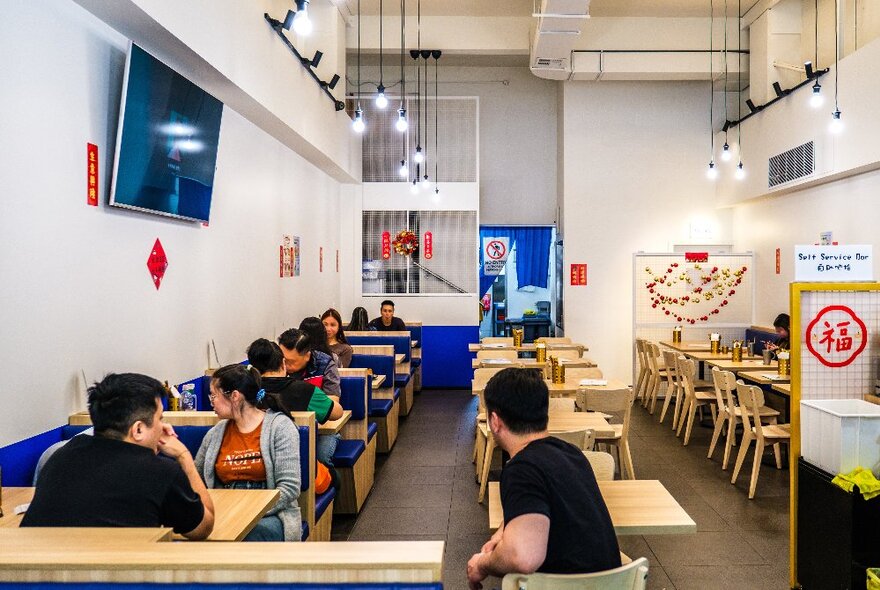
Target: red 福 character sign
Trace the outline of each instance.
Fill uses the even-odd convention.
[[[809,322],[806,332],[806,345],[811,354],[819,360],[823,365],[834,368],[844,367],[852,363],[864,350],[867,344],[868,337],[866,325],[851,308],[841,305],[832,305],[821,309],[815,317]]]

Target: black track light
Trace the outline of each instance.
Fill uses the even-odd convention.
[[[777,81],[778,82],[774,82],[772,86],[777,97],[781,97],[785,95],[785,91],[783,91],[779,82]]]
[[[751,99],[747,99],[745,102],[751,113],[755,113],[758,109]]]
[[[812,79],[814,76],[814,72],[813,68],[812,63],[811,61],[806,61],[804,64],[805,72],[807,80],[808,79]]]
[[[335,89],[335,88],[338,83],[340,79],[340,77],[338,74],[334,74],[330,81],[331,82],[322,82],[322,85],[326,85],[330,90]]]
[[[310,60],[304,57],[302,60],[303,64],[315,68],[317,68],[324,54],[320,51],[316,51],[313,58]]]

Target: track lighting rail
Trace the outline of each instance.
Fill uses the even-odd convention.
[[[315,81],[321,89],[330,99],[334,104],[335,111],[341,111],[345,110],[345,102],[337,100],[330,90],[331,84],[320,79],[311,66],[314,60],[303,57],[293,44],[283,33],[283,23],[280,21],[271,17],[268,13],[264,13],[264,17],[278,36],[288,48],[293,53],[297,60]]]

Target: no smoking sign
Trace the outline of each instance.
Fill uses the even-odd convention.
[[[503,269],[509,254],[509,238],[504,237],[498,238],[483,238],[483,256],[484,262],[483,269],[485,275],[499,275]]]

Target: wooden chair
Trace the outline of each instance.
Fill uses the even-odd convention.
[[[518,354],[516,350],[494,349],[484,349],[486,350],[481,350],[476,353],[476,357],[478,360],[487,359],[504,359],[514,361],[518,361]]]
[[[535,342],[543,342],[548,345],[557,344],[572,344],[571,338],[565,337],[543,337],[535,339]]]
[[[599,451],[583,451],[592,468],[597,481],[610,481],[614,479],[615,467],[614,457],[610,453]]]
[[[550,436],[568,442],[573,445],[584,451],[589,451],[593,449],[595,442],[595,438],[594,431],[590,429],[581,429],[569,431],[551,433]]]
[[[766,405],[763,390],[759,387],[746,385],[738,380],[737,391],[741,403],[744,432],[731,481],[734,485],[736,481],[752,440],[756,441],[749,492],[749,500],[754,498],[758,478],[764,449],[767,444],[773,446],[777,469],[782,469],[780,444],[790,444],[790,424],[762,425],[760,417],[760,410]]]
[[[603,372],[597,367],[592,367],[588,368],[584,367],[566,367],[565,372],[566,382],[578,382],[583,379],[603,379]]]
[[[512,337],[484,337],[481,341],[482,344],[503,344],[512,346],[514,341]]]
[[[677,427],[676,436],[680,434],[685,422],[684,417],[686,412],[687,422],[683,442],[683,446],[688,446],[697,409],[702,409],[708,406],[712,414],[713,424],[716,420],[716,400],[715,393],[696,389],[694,385],[696,377],[696,366],[694,361],[678,355],[677,369],[680,382],[684,389],[685,395],[685,405]]]
[[[557,412],[574,412],[576,411],[574,398],[564,397],[566,398],[549,398],[549,406],[548,410],[550,414]]]
[[[607,414],[622,414],[622,423],[612,423],[611,426],[614,431],[614,435],[609,437],[596,437],[596,443],[614,446],[617,451],[617,459],[622,479],[636,479],[631,454],[628,438],[630,427],[632,407],[634,403],[635,395],[631,388],[601,391],[588,389],[584,391],[584,410],[589,411],[595,411]]]
[[[646,348],[647,358],[651,373],[651,377],[650,386],[646,395],[642,401],[642,406],[647,408],[650,403],[649,412],[653,415],[656,405],[657,398],[659,394],[661,383],[667,379],[667,373],[665,365],[661,364],[661,356],[659,346],[653,342],[646,342]]]
[[[634,390],[636,395],[636,399],[641,401],[645,395],[650,377],[650,370],[645,348],[646,341],[638,337],[635,341],[636,356],[638,371],[635,382],[635,386]]]
[[[586,574],[506,574],[502,580],[502,590],[645,590],[648,576],[648,560],[642,557],[618,568],[601,572]]]
[[[676,363],[676,352],[672,350],[663,350],[662,354],[666,368],[667,376],[667,385],[664,402],[661,412],[660,419],[661,425],[669,408],[673,397],[675,398],[675,403],[673,407],[672,422],[672,429],[676,429],[679,415],[683,401],[683,390],[675,367]]]
[[[737,387],[736,377],[731,371],[722,371],[714,366],[712,372],[718,406],[718,417],[716,421],[715,428],[707,457],[711,459],[715,448],[725,424],[727,425],[726,437],[722,467],[723,471],[727,469],[732,448],[735,443],[735,426],[742,421],[742,414],[743,410],[737,402],[735,394]],[[760,409],[761,421],[770,424],[776,424],[779,414],[778,410],[765,406]]]

